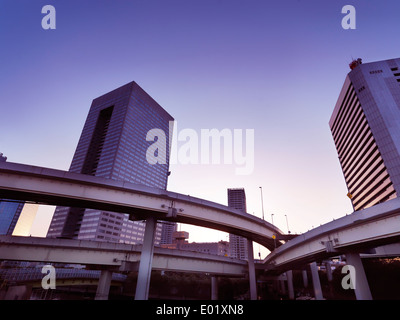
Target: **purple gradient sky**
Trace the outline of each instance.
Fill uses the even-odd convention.
[[[259,185],[263,187],[265,216],[269,222],[273,213],[275,222],[282,230],[287,231],[285,216],[287,214],[291,231],[302,232],[352,211],[328,123],[352,58],[360,57],[366,62],[398,57],[400,46],[398,39],[400,2],[396,1],[278,1],[230,0],[62,1],[2,0],[0,4],[0,149],[11,161],[68,170],[92,99],[134,79],[178,121],[178,129],[255,129],[255,170],[251,176],[235,176],[233,165],[172,165],[168,189],[226,204],[228,187],[246,187],[248,212],[262,216]],[[57,13],[57,29],[44,31],[41,27],[41,7],[47,4],[55,6]],[[353,4],[357,11],[357,30],[345,30],[341,28],[342,6]],[[213,241],[226,238],[225,235],[183,227],[191,232],[191,241]],[[37,226],[46,225],[49,215],[42,212],[37,218]]]

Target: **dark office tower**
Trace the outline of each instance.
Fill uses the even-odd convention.
[[[229,234],[229,240],[230,256],[234,258],[243,260],[247,260],[248,256],[247,243],[247,239],[237,235]],[[228,189],[228,206],[236,209],[246,213],[246,201],[245,190],[242,188],[237,188],[233,189]]]
[[[147,186],[166,189],[169,169],[169,122],[174,119],[136,83],[131,82],[93,100],[74,156],[69,171],[117,180],[143,184]],[[126,214],[107,212],[92,209],[57,207],[49,228],[47,237],[61,237],[115,242],[138,243],[143,240],[144,226],[143,222],[130,221]],[[156,151],[166,153],[165,165],[159,163],[153,164],[149,163],[146,155],[148,148],[156,142],[146,139],[148,132],[154,129],[160,129],[165,133],[166,141],[165,149]],[[156,242],[160,242],[161,234],[160,226],[157,230]]]
[[[169,222],[166,221],[162,222],[162,230],[161,235],[160,244],[172,244],[173,242],[173,233],[177,231],[177,224],[173,222]]]
[[[13,232],[21,213],[24,206],[24,202],[20,202],[6,199],[0,199],[0,235],[11,235]],[[3,153],[0,153],[0,162],[6,162],[7,157],[3,156]]]
[[[351,71],[347,76],[329,123],[348,190],[348,195],[355,210],[360,210],[397,197],[400,190],[400,59],[395,59],[363,64],[360,58],[350,64]]]

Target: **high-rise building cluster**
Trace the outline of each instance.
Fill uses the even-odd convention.
[[[349,65],[351,70],[346,77],[331,117],[329,123],[351,202],[355,211],[370,207],[397,197],[400,191],[400,58],[368,63],[363,63],[361,59],[354,60]],[[93,100],[74,155],[69,171],[84,174],[133,183],[138,183],[166,190],[169,173],[170,143],[171,127],[170,122],[175,120],[162,107],[135,82],[131,82]],[[142,243],[145,227],[143,222],[129,220],[129,215],[92,209],[71,207],[57,207],[51,222],[47,236],[100,241],[131,243]],[[244,260],[248,258],[247,239],[233,234],[229,234],[229,242],[188,244],[184,234],[177,232],[176,223],[164,221],[159,221],[156,233],[156,243],[169,247],[210,251]],[[0,234],[12,234],[24,206],[23,202],[0,199]],[[146,139],[147,133],[154,129],[161,129],[166,135],[166,149],[157,151],[166,153],[166,162],[153,164],[147,160],[146,153],[153,142]],[[246,212],[246,196],[244,188],[229,188],[228,193],[228,206],[242,212]],[[7,158],[0,152],[0,162],[6,162]]]

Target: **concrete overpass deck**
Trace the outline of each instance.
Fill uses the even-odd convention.
[[[257,217],[223,205],[194,197],[147,186],[58,170],[14,163],[0,163],[0,198],[32,201],[45,204],[89,208],[125,213],[129,214],[132,220],[144,220],[150,217],[162,220],[186,223],[215,229],[239,235],[252,240],[272,250],[282,242],[271,239],[274,234],[279,240],[284,233],[273,225]]]
[[[53,262],[71,264],[80,264],[87,265],[99,268],[107,268],[114,271],[137,271],[142,249],[142,245],[133,245],[117,243],[102,242],[83,240],[57,239],[30,237],[0,236],[0,260],[26,261],[50,263]],[[155,247],[152,268],[154,270],[209,273],[216,276],[243,277],[247,272],[247,262],[226,257],[196,252],[168,249]]]

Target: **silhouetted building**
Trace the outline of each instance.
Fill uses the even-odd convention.
[[[350,64],[351,72],[347,75],[329,123],[348,190],[348,196],[351,200],[355,210],[360,210],[388,200],[397,197],[400,187],[400,59],[394,59],[363,64],[360,58]]]
[[[168,244],[162,244],[161,247],[171,249],[176,249],[180,250],[200,252],[214,255],[229,256],[229,242],[225,241],[213,242],[188,242],[189,233],[185,231],[174,231],[173,234],[173,238],[172,243]]]
[[[183,243],[180,249],[183,250],[191,251],[200,252],[208,254],[224,256],[228,256],[229,254],[229,242],[225,241],[220,241],[218,242],[199,242]]]
[[[229,242],[230,256],[237,259],[246,260],[248,259],[247,239],[243,237],[237,235],[229,234]],[[236,209],[242,212],[246,213],[247,209],[246,208],[246,201],[245,190],[242,188],[233,188],[228,190],[228,206]]]
[[[148,186],[166,189],[169,169],[169,147],[170,121],[175,120],[135,82],[131,82],[93,100],[74,156],[69,171],[133,183],[138,183]],[[48,232],[48,237],[59,237],[130,243],[140,243],[143,239],[145,223],[138,221],[130,221],[127,214],[80,208],[57,207]],[[153,129],[161,129],[165,135],[165,149],[154,150],[154,154],[165,152],[165,163],[150,164],[146,153],[155,140],[147,140],[147,134]],[[159,223],[156,234],[156,244],[161,241],[161,225]],[[165,224],[169,229],[172,224]]]
[[[175,231],[176,233],[177,227],[177,223],[168,221],[162,221],[161,224],[162,224],[161,235],[160,244],[169,244],[173,242],[173,235]]]

